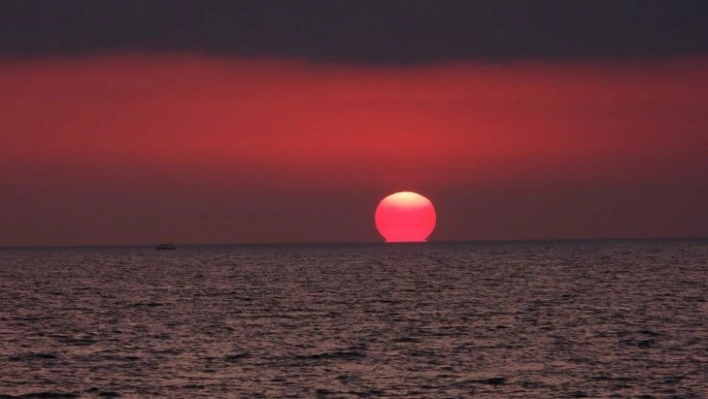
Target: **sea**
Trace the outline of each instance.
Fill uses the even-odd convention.
[[[0,398],[627,398],[708,398],[708,240],[599,241],[371,244],[177,246],[175,251],[160,251],[152,247],[33,248],[0,249]]]

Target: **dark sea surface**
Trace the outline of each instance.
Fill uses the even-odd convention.
[[[708,398],[708,241],[495,243],[441,243],[389,245],[189,246],[170,251],[136,248],[0,249],[0,398],[24,397],[219,398],[647,398]]]

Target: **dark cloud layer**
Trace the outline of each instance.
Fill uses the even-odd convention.
[[[708,52],[708,2],[703,0],[605,0],[583,1],[556,0],[536,1],[525,0],[447,1],[413,0],[254,0],[250,1],[134,0],[111,1],[77,0],[5,0],[0,3],[0,55],[7,57],[83,55],[112,52],[182,52],[242,56],[274,56],[303,57],[315,60],[401,63],[481,59],[485,60],[638,57],[657,57]]]

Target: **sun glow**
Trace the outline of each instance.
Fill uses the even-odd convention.
[[[380,201],[375,213],[375,223],[379,232],[387,242],[425,242],[435,227],[436,221],[436,213],[431,201],[427,198],[414,192],[404,191],[391,194]]]

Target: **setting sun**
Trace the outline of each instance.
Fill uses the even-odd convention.
[[[436,223],[436,214],[432,203],[428,198],[413,192],[405,191],[389,195],[380,202],[375,213],[375,224],[380,234],[385,238],[386,242],[425,242],[427,238],[432,232]]]

